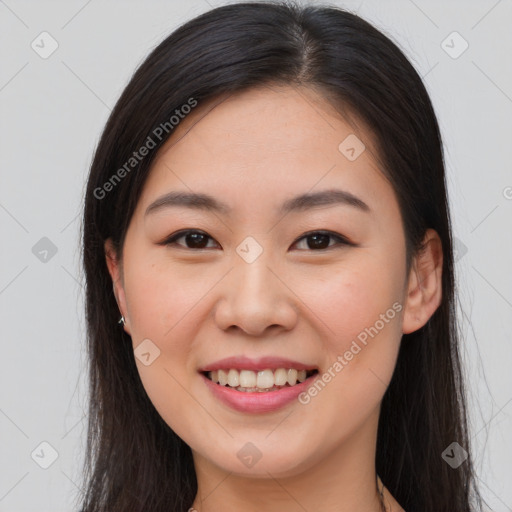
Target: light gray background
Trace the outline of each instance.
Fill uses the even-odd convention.
[[[85,441],[87,387],[85,368],[83,294],[78,245],[78,232],[84,184],[95,145],[109,113],[129,78],[146,54],[178,25],[200,13],[225,2],[209,0],[125,1],[40,1],[0,0],[0,102],[1,110],[0,145],[0,215],[2,247],[0,265],[1,356],[0,387],[0,512],[73,511]],[[512,438],[512,390],[510,333],[512,329],[512,168],[512,71],[512,4],[511,0],[451,1],[441,0],[347,1],[335,3],[357,12],[388,34],[403,49],[424,78],[439,119],[445,144],[450,198],[458,249],[457,265],[465,359],[470,388],[472,438],[482,492],[495,512],[512,511]],[[47,30],[60,46],[45,60],[31,48],[32,40],[48,49],[50,40],[38,37]],[[57,247],[56,255],[35,254],[31,249],[45,236]],[[51,450],[41,442],[49,442],[59,456],[47,470],[39,466],[51,460]],[[457,58],[450,57],[462,49],[463,41],[451,35],[456,30],[470,46]]]

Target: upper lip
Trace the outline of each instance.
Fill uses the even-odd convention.
[[[234,369],[258,371],[262,371],[266,369],[290,368],[300,370],[312,370],[317,369],[314,365],[303,363],[285,358],[269,356],[256,359],[251,359],[245,356],[231,356],[211,363],[199,368],[198,372],[204,372],[222,369]]]

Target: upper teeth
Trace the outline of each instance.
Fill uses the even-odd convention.
[[[257,372],[249,370],[225,369],[221,369],[208,372],[208,376],[212,381],[217,382],[223,386],[227,384],[231,387],[235,387],[252,388],[256,387],[262,389],[272,388],[274,386],[283,386],[287,383],[291,386],[295,385],[297,381],[302,382],[306,379],[307,374],[307,370],[302,370],[279,368],[274,371],[267,369]]]

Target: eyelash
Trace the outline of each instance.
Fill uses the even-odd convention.
[[[180,248],[198,251],[212,249],[207,247],[194,249],[194,248],[185,247],[175,242],[177,240],[186,236],[186,235],[194,233],[204,235],[213,241],[214,239],[204,232],[199,230],[182,230],[172,235],[158,245],[165,245],[163,246],[178,245]],[[304,234],[299,238],[294,241],[292,245],[294,245],[303,239],[306,239],[314,235],[324,235],[337,240],[339,246],[354,246],[356,245],[343,236],[333,232],[324,230],[319,230],[315,231],[311,231]],[[304,249],[307,251],[322,252],[336,247],[336,244],[320,249]]]

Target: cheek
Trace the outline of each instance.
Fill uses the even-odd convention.
[[[386,326],[396,323],[397,311],[391,306],[401,298],[397,291],[401,288],[396,280],[396,272],[391,268],[384,266],[384,262],[361,258],[356,266],[346,266],[338,271],[330,271],[329,278],[315,279],[313,284],[304,278],[300,295],[304,303],[318,321],[329,343],[329,348],[332,353],[336,354],[349,349],[352,340],[365,338],[365,333],[376,324],[379,331],[389,330]],[[382,315],[384,315],[385,329],[382,323]],[[386,267],[386,272],[381,271]]]
[[[327,278],[315,280],[303,302],[314,312],[315,329],[322,332],[325,355],[324,380],[328,389],[317,404],[338,403],[338,408],[332,420],[336,421],[337,414],[354,414],[353,420],[362,421],[365,414],[376,406],[381,399],[391,379],[395,366],[402,333],[401,329],[402,299],[400,292],[403,277],[399,259],[394,259],[386,253],[362,252],[355,259],[345,264]],[[317,389],[323,389],[320,383]]]
[[[137,355],[137,348],[143,340],[152,352],[159,355],[147,366],[136,356],[135,360],[142,384],[152,404],[167,424],[189,442],[194,442],[187,437],[190,427],[201,414],[201,409],[196,401],[192,398],[194,381],[197,378],[193,367],[194,341],[202,320],[197,318],[201,311],[201,299],[213,285],[214,275],[201,280],[154,261],[149,264],[147,255],[138,258],[136,252],[132,252],[129,260],[125,262],[125,287],[132,331],[133,347]]]
[[[358,267],[346,267],[333,278],[321,282],[317,280],[303,301],[315,313],[309,317],[314,319],[316,332],[321,330],[326,354],[323,372],[319,377],[322,382],[308,390],[303,403],[311,403],[315,415],[329,413],[327,424],[337,423],[342,419],[346,432],[356,429],[375,408],[380,401],[392,377],[401,340],[401,309],[397,269],[387,266],[381,261],[361,258]],[[388,272],[381,272],[384,267]]]
[[[156,258],[151,262],[138,265],[136,260],[143,260],[135,253],[125,267],[125,286],[128,308],[135,338],[146,337],[157,339],[166,344],[166,348],[171,349],[174,340],[185,339],[177,334],[184,329],[192,329],[197,323],[198,304],[215,282],[216,278],[211,272],[203,275],[198,279],[197,270],[184,266],[170,265],[160,258]]]

